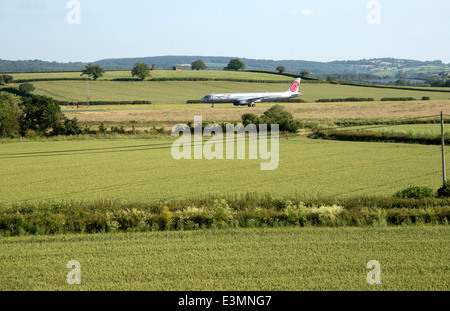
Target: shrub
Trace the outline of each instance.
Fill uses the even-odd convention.
[[[111,133],[126,134],[126,130],[125,130],[124,126],[119,127],[117,126],[112,126],[111,129]]]
[[[361,102],[370,101],[374,101],[374,99],[372,98],[359,98],[352,97],[348,98],[339,98],[325,99],[321,99],[315,101],[317,102]]]
[[[386,97],[387,98],[382,98],[381,101],[412,101],[416,100],[415,98],[411,97],[394,97],[390,98]]]
[[[287,218],[287,221],[292,224],[298,224],[304,226],[306,222],[307,218],[307,210],[303,203],[298,204],[300,205],[294,205],[290,200],[284,210],[284,213]]]
[[[300,120],[297,120],[293,118],[292,114],[287,111],[284,107],[277,104],[268,109],[260,118],[260,123],[270,125],[275,124],[279,124],[279,130],[282,132],[296,133],[299,129],[303,127],[303,125]]]
[[[39,136],[37,132],[36,131],[31,129],[27,129],[24,134],[24,137],[27,138],[35,138]]]
[[[101,124],[98,129],[100,133],[104,134],[105,133],[107,132],[107,127],[103,124],[105,123],[101,123]]]
[[[260,117],[254,114],[248,113],[241,115],[241,118],[244,126],[246,126],[249,124],[255,124],[258,128],[258,126],[261,122],[261,121]]]
[[[217,222],[222,222],[226,223],[227,221],[233,217],[232,214],[232,210],[229,206],[226,200],[223,199],[219,200],[215,199],[211,209],[213,221],[214,220]]]
[[[399,191],[394,194],[395,197],[404,198],[412,198],[417,199],[431,197],[435,197],[436,195],[432,188],[420,186],[411,186],[403,190]]]
[[[430,97],[426,96],[422,97],[422,100],[430,100]]]
[[[34,91],[35,90],[35,86],[34,88],[33,84],[26,82],[27,83],[20,84],[19,87],[19,91],[23,93],[30,93]]]
[[[438,198],[439,197],[450,197],[450,180],[446,180],[443,184],[437,191]]]
[[[8,84],[13,82],[13,77],[9,75],[1,75],[0,80],[0,84]]]

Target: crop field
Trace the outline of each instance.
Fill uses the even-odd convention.
[[[206,104],[165,104],[143,105],[106,105],[86,107],[78,109],[73,106],[63,106],[61,110],[71,118],[75,117],[80,121],[85,123],[110,121],[114,122],[131,121],[139,123],[162,121],[172,123],[176,121],[188,122],[193,120],[193,116],[202,116],[204,120],[221,122],[226,121],[241,121],[241,116],[245,113],[250,113],[261,115],[274,104],[270,103],[262,103],[253,108],[236,107],[231,104],[216,105],[212,108]],[[280,103],[296,118],[302,120],[322,120],[329,122],[339,119],[389,119],[436,115],[443,111],[448,111],[450,101],[440,101],[420,102],[422,101],[389,103],[383,102],[351,103]]]
[[[267,194],[282,198],[286,196],[326,196],[341,197],[359,195],[390,195],[412,184],[418,184],[436,189],[440,186],[441,178],[440,150],[438,146],[380,143],[345,142],[314,140],[301,137],[281,137],[278,169],[271,171],[260,171],[260,163],[270,161],[261,159],[249,160],[247,153],[246,160],[186,160],[173,160],[171,153],[171,147],[174,140],[169,138],[139,139],[100,139],[49,141],[3,144],[0,150],[0,170],[2,174],[0,181],[0,204],[7,205],[30,202],[105,199],[126,202],[139,202],[193,198],[198,196],[254,193]]]
[[[421,135],[441,135],[441,124],[401,124],[399,125],[374,125],[364,126],[346,127],[341,129],[346,130],[367,130],[379,132],[404,133],[406,134]],[[447,124],[447,128],[444,127],[445,132],[445,136],[450,135],[450,129]]]
[[[213,230],[183,232],[141,233],[16,237],[0,241],[0,261],[2,265],[0,276],[0,290],[56,290],[60,291],[123,290],[189,291],[193,290],[228,291],[255,291],[354,290],[358,291],[387,290],[419,291],[426,290],[448,291],[450,287],[449,261],[450,248],[449,227],[420,226],[414,227],[364,228],[294,228]],[[71,259],[80,262],[81,285],[69,285],[65,279],[70,270],[66,266]],[[380,262],[381,284],[368,284],[366,279],[370,270],[366,266],[371,259]]]
[[[292,78],[283,83],[260,83],[217,81],[154,81],[125,82],[111,81],[91,81],[89,85],[91,101],[148,100],[156,104],[184,104],[188,100],[199,100],[205,95],[210,93],[247,92],[276,92],[285,91],[293,80]],[[304,95],[300,98],[309,102],[313,102],[319,99],[356,97],[373,98],[378,101],[385,97],[412,97],[418,99],[427,96],[434,100],[450,100],[450,92],[439,92],[360,87],[355,86],[302,83],[300,90]],[[51,96],[60,101],[86,101],[86,81],[41,81],[32,83],[36,87],[35,94]]]
[[[185,70],[181,71],[161,70],[157,70],[155,71],[151,71],[151,76],[147,79],[159,79],[164,78],[168,79],[179,78],[201,78],[216,79],[259,80],[276,80],[289,82],[293,79],[286,76],[260,73],[225,71],[199,71]],[[14,80],[48,79],[72,79],[85,78],[88,76],[80,76],[80,71],[75,72],[66,72],[18,73],[11,74]],[[104,75],[97,80],[100,81],[118,79],[132,79],[131,71],[105,71]]]
[[[447,199],[429,198],[422,200],[393,198],[394,193],[415,184],[436,190],[442,185],[441,146],[402,143],[360,142],[313,139],[305,137],[312,129],[308,128],[295,135],[280,136],[279,159],[250,159],[246,143],[246,159],[175,160],[170,151],[176,138],[163,134],[107,134],[7,139],[0,139],[0,290],[158,290],[199,291],[282,290],[292,291],[313,290],[449,290],[449,208]],[[198,78],[227,79],[231,81],[111,81],[131,78],[130,71],[109,71],[100,79],[89,83],[91,101],[152,101],[144,105],[104,105],[79,108],[69,105],[60,106],[64,114],[94,128],[103,122],[109,127],[116,124],[140,129],[186,123],[201,115],[205,121],[237,122],[244,113],[263,114],[273,103],[259,104],[254,108],[204,104],[187,104],[186,100],[197,100],[210,93],[233,92],[283,91],[289,87],[293,78],[260,73],[209,71],[158,71],[151,72],[154,79]],[[329,84],[302,83],[300,90],[306,103],[281,103],[294,118],[322,127],[334,126],[351,118],[357,124],[374,124],[378,120],[388,121],[449,113],[450,93],[427,91],[376,88]],[[34,81],[34,94],[50,96],[59,101],[82,102],[86,99],[86,81]],[[405,133],[438,135],[440,124],[409,124],[405,125],[359,126],[344,128]],[[13,74],[15,80],[38,79],[81,78],[79,72]],[[66,279],[70,259],[81,263],[82,279],[80,286],[69,286]],[[381,266],[381,285],[367,284],[367,262],[378,260]],[[319,98],[375,98],[369,102],[316,103]],[[278,163],[277,170],[263,171],[260,164],[271,160]],[[418,100],[382,102],[383,97],[413,97]],[[229,205],[206,205],[216,198],[230,198]],[[108,228],[90,228],[106,219]],[[334,199],[354,206],[334,206]],[[263,202],[281,202],[285,205],[266,206]],[[301,223],[299,214],[307,211],[306,221]],[[248,205],[235,203],[250,197]],[[225,221],[220,220],[220,212],[227,212]],[[166,226],[157,222],[167,216]],[[297,202],[313,203],[306,207]],[[192,153],[200,146],[193,144]],[[318,202],[330,205],[314,206]],[[431,100],[420,100],[427,95]],[[294,199],[297,205],[288,205]]]

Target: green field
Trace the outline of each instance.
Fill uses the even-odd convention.
[[[411,124],[389,125],[376,125],[362,126],[346,127],[340,128],[343,130],[367,130],[379,132],[400,133],[410,134],[417,135],[441,135],[441,125],[437,123],[435,124]],[[445,125],[444,128],[446,136],[450,135],[450,129],[448,125]]]
[[[247,160],[174,160],[171,155],[172,138],[138,139],[103,139],[31,142],[3,144],[0,149],[0,168],[2,175],[0,182],[0,202],[7,205],[27,202],[106,199],[134,202],[195,198],[200,196],[255,193],[272,195],[276,197],[304,196],[308,197],[327,196],[342,197],[360,195],[390,195],[412,184],[427,186],[437,189],[441,182],[441,154],[438,146],[380,143],[366,143],[313,140],[300,137],[281,137],[280,142],[280,159],[278,169],[271,171],[260,171],[260,163],[269,161],[259,159]]]
[[[444,199],[404,200],[391,195],[412,185],[426,186],[437,190],[442,184],[440,146],[399,143],[359,142],[308,139],[304,131],[297,136],[281,136],[278,169],[262,172],[260,153],[257,160],[229,160],[174,160],[170,152],[175,138],[157,134],[109,135],[0,140],[0,290],[239,290],[426,290],[450,290],[448,204]],[[109,80],[131,78],[130,71],[111,71],[98,81],[90,81],[90,101],[152,101],[152,105],[111,105],[86,108],[61,107],[69,118],[77,117],[80,122],[95,127],[102,122],[141,129],[190,121],[197,115],[208,121],[239,121],[243,113],[251,112],[261,116],[273,103],[264,103],[254,108],[220,105],[186,104],[187,100],[199,99],[208,93],[234,92],[282,91],[288,88],[293,78],[274,75],[223,71],[158,71],[152,72],[152,78],[193,78],[277,80],[283,83],[212,81],[165,81],[121,82]],[[299,89],[307,103],[282,104],[295,118],[325,127],[333,126],[344,119],[369,124],[378,120],[389,121],[447,113],[450,93],[305,83]],[[35,94],[46,95],[61,101],[84,101],[86,97],[86,81],[35,81]],[[420,134],[439,134],[439,124],[408,125],[361,126],[344,128]],[[208,218],[216,207],[199,203],[216,197],[235,198],[231,205],[243,198],[250,200],[232,208],[225,224],[218,215]],[[310,223],[290,222],[281,217],[300,211],[298,206],[283,204],[291,200],[313,202],[307,209]],[[13,74],[14,79],[79,78],[80,72]],[[82,285],[67,285],[67,264],[71,259],[81,262]],[[366,281],[369,260],[380,261],[382,285],[369,285]],[[375,102],[341,103],[314,103],[320,98],[374,97]],[[198,210],[204,214],[198,221],[213,219],[208,226],[186,226]],[[383,97],[413,97],[419,100],[411,102],[377,102]],[[168,212],[172,227],[158,226],[158,221],[166,216],[164,205],[177,207]],[[109,229],[86,230],[107,219]],[[344,207],[332,205],[335,199],[359,204]],[[143,217],[149,221],[146,228],[140,227]],[[273,202],[267,209],[258,202]],[[429,96],[432,101],[421,101],[422,96]],[[325,201],[323,210],[315,205]],[[259,224],[249,220],[264,219]]]
[[[290,81],[293,79],[286,76],[261,73],[226,71],[199,71],[185,70],[181,71],[159,70],[151,71],[151,77],[148,79],[157,79],[166,78],[170,79],[175,78],[197,78],[220,79],[233,79],[244,80],[248,79],[255,80],[269,80]],[[46,79],[62,79],[60,78],[69,79],[87,78],[87,76],[80,76],[81,72],[38,72],[34,73],[15,73],[11,74],[14,80]],[[98,78],[98,81],[117,79],[132,79],[131,70],[129,71],[105,71],[105,73],[102,77]]]
[[[208,93],[241,92],[277,92],[286,90],[292,81],[288,80],[286,84],[278,83],[258,83],[215,81],[196,82],[186,81],[137,82],[91,81],[89,84],[91,101],[117,101],[148,100],[156,104],[184,104],[188,100],[198,100]],[[384,97],[413,97],[417,99],[427,96],[434,100],[445,100],[450,99],[450,93],[440,92],[433,92],[361,87],[341,85],[317,84],[309,84],[305,83],[301,85],[300,91],[304,94],[301,99],[311,102],[325,98],[340,98],[357,97],[372,98],[379,100]],[[32,83],[36,88],[34,94],[50,96],[61,101],[86,101],[86,81],[44,81]]]
[[[450,248],[449,227],[419,226],[415,227],[376,228],[296,228],[213,230],[185,232],[142,233],[17,237],[0,240],[0,261],[2,265],[0,276],[0,290],[57,290],[68,291],[103,290],[226,291],[265,291],[344,290],[369,291],[378,290],[427,291],[431,290],[446,291],[450,290],[449,260]],[[70,270],[66,266],[71,259],[80,262],[81,285],[69,285],[65,279]],[[370,270],[366,266],[370,260],[377,260],[380,264],[381,284],[367,284],[367,275]]]
[[[131,71],[106,71],[104,76],[95,81],[90,81],[90,95],[91,101],[121,101],[148,100],[156,104],[184,104],[188,100],[197,100],[210,93],[239,92],[261,92],[284,91],[289,85],[293,78],[281,75],[261,73],[225,71],[196,71],[188,70],[180,71],[159,70],[151,72],[153,79],[176,79],[199,78],[235,80],[244,82],[218,81],[164,81],[128,82],[110,81],[114,79],[131,79]],[[449,88],[429,88],[430,91],[366,87],[361,87],[344,85],[307,83],[303,81],[300,92],[305,93],[301,98],[309,102],[313,102],[319,99],[344,98],[354,97],[361,98],[372,98],[377,101],[385,97],[412,97],[419,100],[425,96],[429,97],[433,100],[450,100]],[[51,96],[60,101],[86,101],[86,81],[36,81],[32,83],[36,87],[35,94]],[[15,80],[46,79],[80,79],[80,72],[51,72],[49,73],[17,73],[12,75]],[[277,81],[287,83],[253,83],[245,82],[246,80],[259,81]],[[434,92],[443,90],[447,92]]]

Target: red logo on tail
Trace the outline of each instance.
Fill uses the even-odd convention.
[[[298,81],[294,81],[291,86],[290,89],[291,92],[297,92],[299,88],[299,84],[300,85]]]

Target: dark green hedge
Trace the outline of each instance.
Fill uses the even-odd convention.
[[[358,98],[352,97],[350,98],[341,98],[325,99],[321,99],[315,101],[317,102],[359,102],[374,101],[374,99],[372,98]]]
[[[137,105],[152,104],[152,102],[143,100],[141,101],[90,101],[89,104],[92,105]],[[86,105],[86,102],[79,102],[59,101],[55,101],[60,105],[68,106],[73,105]]]

